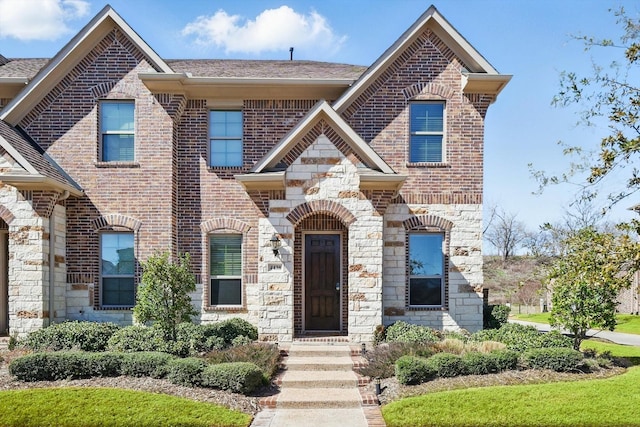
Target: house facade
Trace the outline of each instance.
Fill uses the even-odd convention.
[[[129,325],[142,263],[157,251],[190,254],[199,289],[191,296],[202,323],[240,316],[257,325],[261,340],[286,341],[305,336],[342,335],[353,341],[371,341],[376,326],[402,320],[442,329],[482,329],[482,211],[484,120],[487,110],[511,77],[499,73],[431,6],[371,67],[301,61],[163,60],[112,8],[106,7],[50,60],[0,58],[0,333],[21,335],[54,322],[69,320],[110,321]]]

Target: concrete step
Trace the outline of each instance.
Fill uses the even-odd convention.
[[[286,369],[289,371],[351,371],[353,368],[353,362],[350,356],[345,356],[328,357],[322,356],[318,357],[314,356],[289,356],[285,363]]]
[[[315,389],[288,387],[282,389],[278,397],[276,407],[281,408],[313,409],[318,408],[360,408],[362,403],[362,398],[357,388],[351,388],[347,389],[341,388],[321,388]]]
[[[315,389],[324,388],[352,388],[358,386],[358,376],[352,371],[317,371],[289,370],[283,375],[281,381],[281,387],[286,388],[311,388]]]
[[[288,352],[289,356],[304,357],[319,357],[324,356],[328,357],[341,356],[350,356],[351,352],[351,348],[346,345],[317,345],[304,343],[306,344],[295,344],[291,345]]]

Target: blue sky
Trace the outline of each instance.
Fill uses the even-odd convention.
[[[571,34],[616,38],[621,34],[615,16],[608,11],[623,6],[632,16],[638,16],[640,5],[635,1],[599,0],[443,0],[434,4],[450,23],[501,73],[515,75],[488,112],[485,136],[485,205],[494,204],[517,215],[531,230],[548,221],[553,222],[561,218],[575,190],[571,185],[549,189],[539,196],[531,194],[538,188],[526,165],[552,172],[562,172],[569,163],[556,142],[561,141],[595,148],[607,129],[588,129],[576,126],[576,109],[551,107],[551,100],[558,91],[560,71],[567,70],[588,73],[593,60],[608,62],[610,50],[585,52],[581,43],[572,39]],[[293,58],[370,65],[430,6],[429,1],[405,0],[182,0],[111,0],[110,4],[162,58],[238,58],[289,59],[289,46],[295,47]],[[95,0],[0,0],[0,54],[9,57],[51,57],[106,4]],[[627,208],[640,200],[626,200],[611,212],[611,220],[630,219],[632,215]]]

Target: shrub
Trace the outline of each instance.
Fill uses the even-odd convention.
[[[127,375],[135,377],[142,377],[163,378],[168,374],[169,368],[168,366],[170,361],[173,360],[173,356],[166,353],[158,352],[137,352],[135,353],[127,353],[123,355],[121,370],[122,375]]]
[[[88,353],[85,355],[89,366],[89,376],[94,377],[115,377],[121,375],[121,367],[125,354],[114,352],[100,352],[98,353]]]
[[[374,347],[375,346],[385,341],[386,333],[386,329],[384,325],[377,325],[374,330],[373,343]]]
[[[12,361],[9,367],[9,372],[20,380],[29,382],[34,381],[48,381],[70,379],[89,378],[93,376],[119,376],[120,356],[112,353],[91,353],[75,351],[61,351],[54,352],[35,353],[18,358]]]
[[[504,349],[500,349],[498,350],[494,350],[488,353],[493,359],[496,367],[499,372],[504,371],[517,369],[518,365],[519,357],[519,353],[512,350]]]
[[[506,344],[509,349],[522,352],[531,349],[546,347],[561,347],[572,348],[572,342],[570,338],[564,336],[557,331],[553,331],[546,333],[540,333],[536,328],[532,326],[513,323],[507,323],[499,329],[488,329],[477,332],[471,336],[473,341],[497,341]]]
[[[438,353],[427,359],[428,366],[440,377],[453,377],[465,374],[465,365],[460,356],[448,353]]]
[[[190,357],[189,358],[179,359],[181,358],[174,359],[168,362],[168,372],[167,379],[174,384],[192,387],[201,385],[202,381],[202,373],[207,364],[201,359]]]
[[[418,343],[433,343],[439,341],[440,339],[438,332],[428,327],[407,323],[402,321],[398,321],[386,328],[386,342],[393,342]]]
[[[121,328],[113,323],[108,323],[81,321],[70,321],[49,326],[29,333],[21,345],[34,351],[40,351],[49,350],[54,351],[65,350],[104,351],[111,336]]]
[[[128,352],[153,351],[160,351],[167,352],[169,349],[161,331],[156,328],[139,325],[133,325],[122,328],[109,339],[108,346],[109,350],[115,351]]]
[[[522,354],[522,361],[528,368],[537,369],[550,369],[559,372],[577,371],[583,363],[583,354],[571,348],[540,348],[538,349],[532,349],[527,351]]]
[[[505,305],[484,305],[483,310],[483,325],[484,329],[498,329],[504,325],[507,324],[509,315],[511,310],[509,306]]]
[[[258,366],[252,363],[244,362],[234,362],[230,363],[224,363],[206,366],[202,373],[202,386],[216,388],[244,394],[250,393],[260,387],[263,383],[263,372]]]
[[[410,385],[419,384],[427,381],[435,376],[436,372],[426,359],[418,357],[406,355],[399,358],[395,364],[395,374],[397,379],[401,384]]]
[[[366,352],[365,357],[368,363],[358,371],[363,375],[372,378],[388,378],[394,376],[396,360],[406,355],[426,357],[431,356],[434,352],[430,344],[425,344],[392,342],[378,345]]]
[[[265,378],[270,379],[275,374],[279,367],[280,352],[277,346],[272,344],[255,342],[249,344],[233,347],[223,350],[214,350],[204,355],[208,363],[213,364],[236,362],[249,362],[258,366],[264,374]]]
[[[462,355],[462,361],[464,365],[464,372],[469,375],[486,375],[486,374],[498,372],[498,369],[495,358],[489,353],[473,352],[469,352]]]
[[[231,345],[236,338],[243,335],[253,341],[258,339],[258,332],[256,327],[244,319],[238,318],[232,318],[212,325],[208,325],[210,330],[207,334],[209,336],[216,336],[222,338],[226,345]]]

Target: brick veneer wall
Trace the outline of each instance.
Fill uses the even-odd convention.
[[[375,149],[395,171],[409,176],[401,191],[405,203],[482,203],[484,117],[491,98],[477,95],[469,96],[462,93],[462,71],[464,66],[435,34],[425,31],[407,51],[398,57],[389,69],[342,114],[357,133]],[[445,162],[431,165],[408,164],[408,105],[413,100],[442,100],[446,101]]]
[[[99,309],[99,232],[106,228],[96,229],[94,220],[113,215],[123,215],[134,219],[142,225],[136,230],[135,253],[138,261],[144,260],[156,250],[175,250],[176,207],[174,173],[174,119],[176,107],[170,102],[163,104],[158,102],[138,78],[138,73],[155,70],[146,58],[123,33],[113,30],[19,123],[57,162],[83,188],[85,195],[80,198],[70,198],[67,202],[67,281],[74,298],[68,313],[69,318],[101,319],[128,321],[130,313],[95,313],[93,309]],[[135,101],[135,162],[100,163],[99,103],[103,99],[121,99]]]

